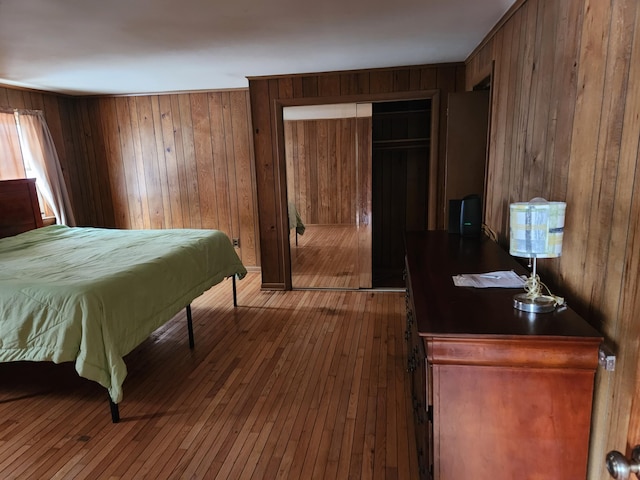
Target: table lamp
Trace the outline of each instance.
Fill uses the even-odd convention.
[[[528,202],[511,203],[510,208],[510,255],[518,257],[532,259],[533,263],[532,273],[525,283],[525,293],[516,294],[513,299],[513,305],[516,309],[532,313],[552,312],[558,305],[564,304],[564,299],[551,294],[546,286],[540,280],[537,274],[537,258],[552,258],[561,256],[566,203],[562,202],[549,202],[541,198],[535,198]],[[542,294],[544,288],[548,294]]]

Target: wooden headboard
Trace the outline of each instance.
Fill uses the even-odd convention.
[[[0,180],[0,238],[2,238],[14,235],[43,226],[43,222],[35,186],[35,179]]]

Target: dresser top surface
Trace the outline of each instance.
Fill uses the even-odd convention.
[[[515,336],[564,337],[600,340],[602,335],[570,308],[562,308],[550,313],[531,314],[513,308],[512,296],[525,290],[517,289],[456,287],[451,277],[458,274],[481,273],[504,270],[513,270],[520,274],[528,273],[519,263],[498,245],[485,237],[467,238],[441,231],[430,231],[417,233],[407,233],[406,240],[408,273],[418,329],[420,336],[446,335],[451,336],[480,335],[485,336]]]

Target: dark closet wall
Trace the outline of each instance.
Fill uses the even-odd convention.
[[[424,231],[428,225],[428,183],[431,125],[431,99],[397,102],[379,102],[373,104],[372,131],[372,217],[373,287],[402,287],[404,283],[403,275],[404,267],[404,231]]]

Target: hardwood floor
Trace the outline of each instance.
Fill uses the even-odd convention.
[[[238,284],[238,309],[232,307],[230,280],[213,288],[192,304],[196,345],[194,351],[189,351],[184,311],[125,358],[129,371],[120,408],[122,423],[111,424],[105,389],[76,375],[71,364],[29,363],[0,364],[0,479],[193,479],[352,478],[417,479],[417,465],[404,340],[404,294],[394,292],[322,291],[317,290],[284,292],[260,291],[260,275],[252,272]]]
[[[298,244],[296,245],[294,231],[290,235],[290,242],[292,281],[293,288],[324,288],[357,289],[359,285],[357,226],[353,225],[307,225],[305,233],[297,238]]]

